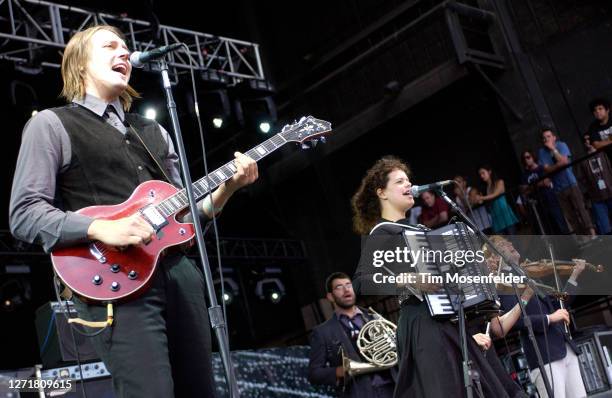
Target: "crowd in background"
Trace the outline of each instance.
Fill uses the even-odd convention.
[[[612,234],[610,215],[612,211],[612,168],[607,150],[612,149],[612,123],[609,100],[599,97],[590,102],[589,107],[594,119],[588,129],[583,135],[583,144],[588,156],[576,163],[572,152],[577,152],[577,148],[571,148],[559,138],[553,128],[546,127],[539,131],[542,145],[536,149],[526,149],[521,153],[522,175],[520,184],[510,196],[505,182],[490,165],[482,165],[477,169],[478,178],[476,183],[470,185],[466,176],[456,175],[452,198],[482,231],[487,233],[502,234],[515,234],[521,225],[529,227],[532,233],[594,235]],[[421,194],[421,205],[412,209],[410,216],[412,222],[422,224],[430,228],[436,228],[447,224],[453,216],[449,205],[432,190]]]

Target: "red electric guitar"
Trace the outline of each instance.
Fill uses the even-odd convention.
[[[113,220],[139,213],[156,229],[156,237],[146,245],[131,246],[122,251],[98,241],[71,247],[54,250],[51,255],[54,270],[63,283],[75,293],[89,300],[105,302],[123,301],[144,291],[147,287],[155,270],[157,262],[167,249],[189,242],[196,234],[192,223],[181,223],[176,220],[176,215],[189,206],[185,189],[179,190],[172,185],[162,181],[151,180],[140,184],[128,199],[120,204],[108,206],[94,206],[81,209],[77,212],[94,218]],[[304,145],[315,143],[331,131],[331,123],[308,116],[293,124],[287,125],[277,134],[247,152],[246,155],[257,161],[291,141]],[[232,160],[193,184],[193,190],[198,200],[204,197],[225,181],[231,178],[237,170]]]

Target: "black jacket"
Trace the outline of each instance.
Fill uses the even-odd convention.
[[[311,346],[308,377],[310,383],[328,385],[337,387],[338,397],[367,398],[375,396],[372,385],[372,377],[373,373],[361,375],[350,379],[344,388],[342,381],[337,386],[336,368],[343,365],[340,350],[342,346],[346,355],[352,360],[362,362],[364,361],[355,349],[345,331],[335,312],[330,319],[313,329],[311,337]],[[391,368],[391,375],[394,381],[396,380],[397,368]],[[363,312],[367,317],[367,310],[360,308]]]

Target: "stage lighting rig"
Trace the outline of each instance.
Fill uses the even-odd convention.
[[[265,278],[257,282],[255,289],[255,294],[262,300],[269,300],[272,304],[277,304],[281,301],[285,294],[285,288],[283,282],[278,278],[275,277],[271,278]]]

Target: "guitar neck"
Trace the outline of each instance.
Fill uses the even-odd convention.
[[[234,161],[230,161],[192,184],[192,188],[197,200],[201,200],[220,185],[231,178],[237,171]],[[246,152],[245,155],[256,161],[260,160],[284,145],[288,142],[281,134],[277,134]],[[186,189],[183,189],[160,203],[155,207],[167,217],[183,210],[189,206],[188,197]]]

